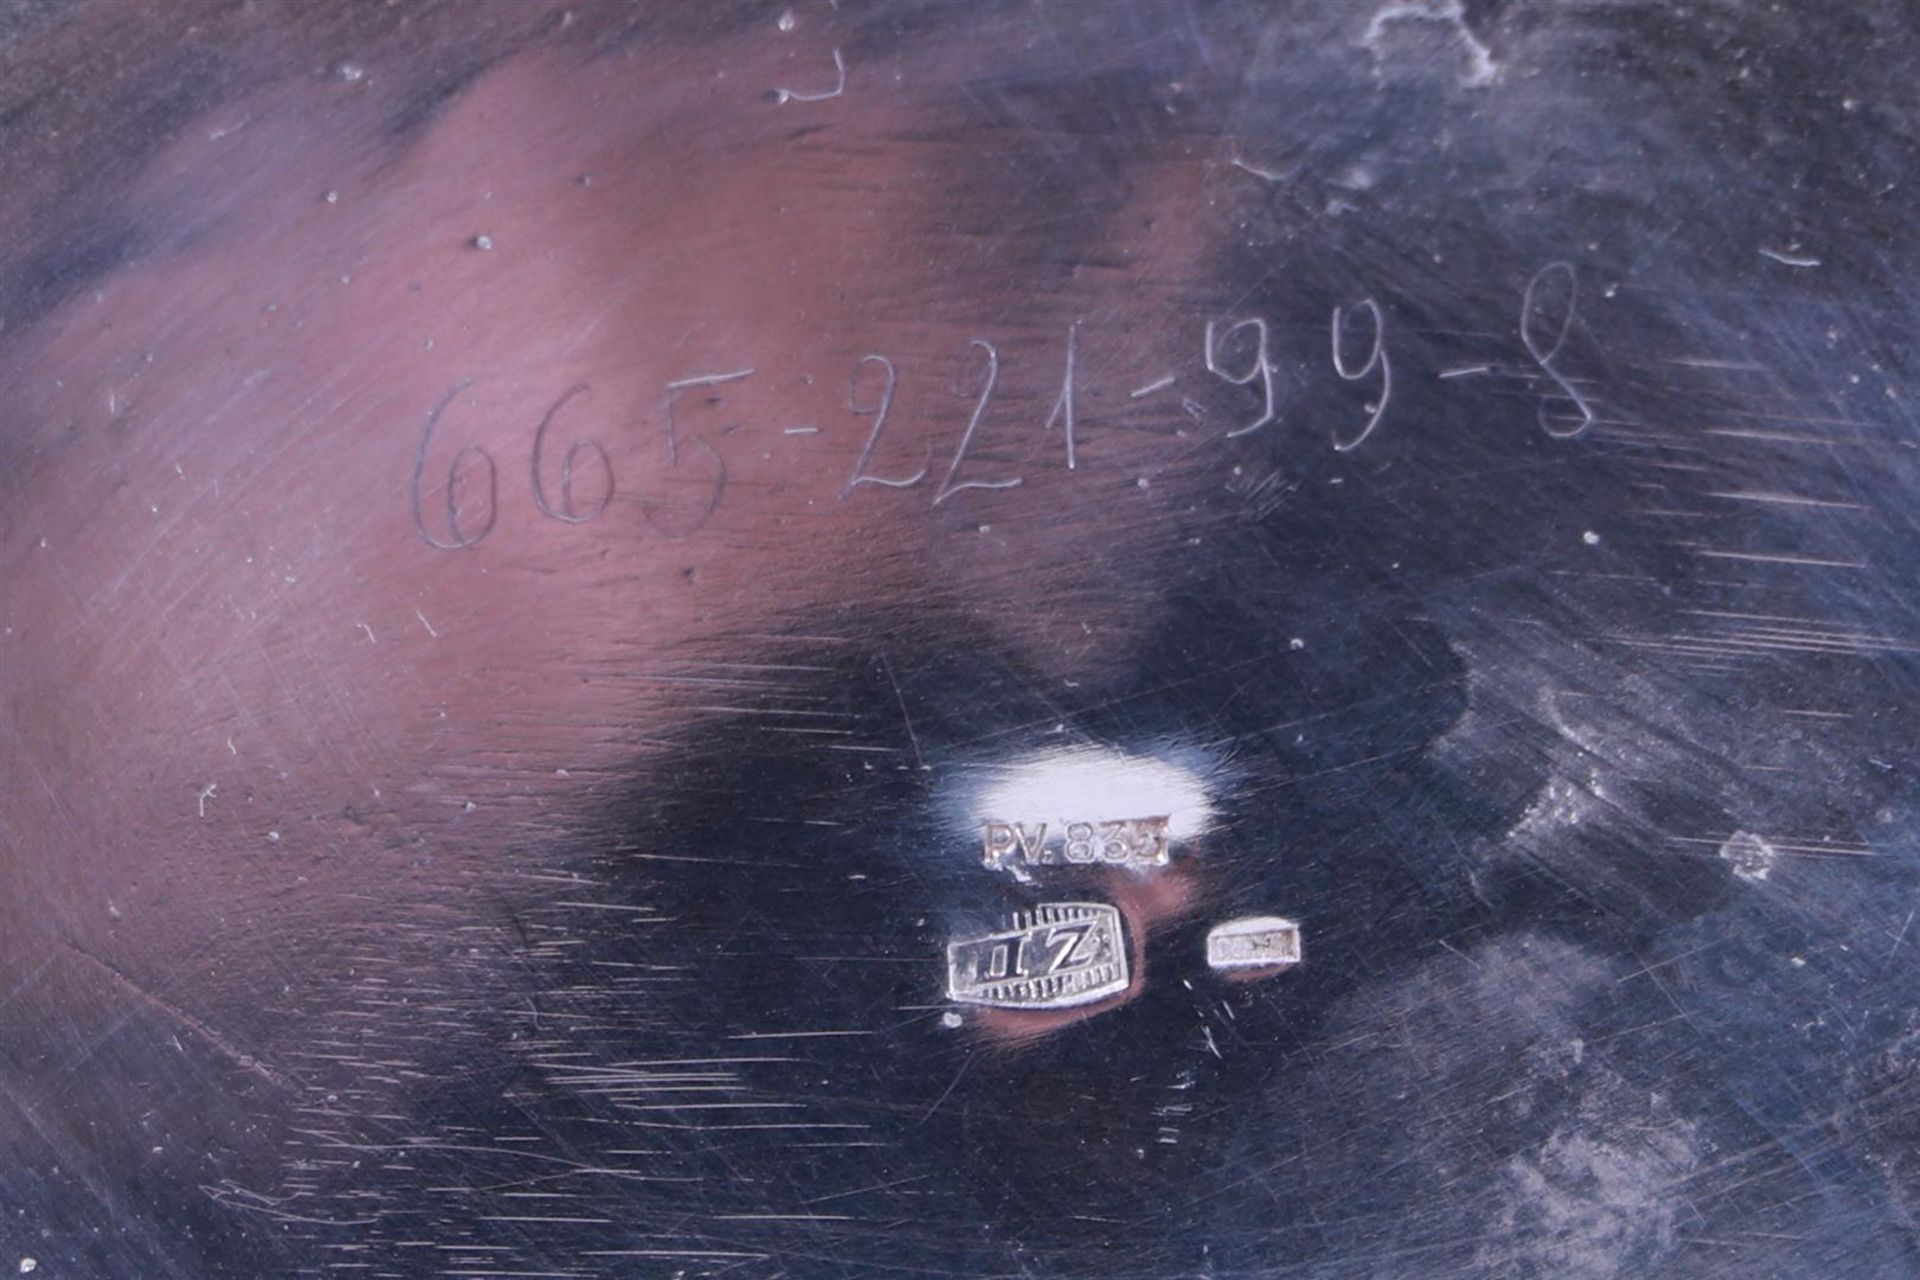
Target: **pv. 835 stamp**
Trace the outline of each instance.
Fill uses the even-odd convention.
[[[1164,867],[1170,859],[1167,816],[1119,820],[1041,822],[1037,823],[989,821],[982,823],[983,863],[989,870],[1008,871],[1018,876],[1029,869],[1103,864],[1141,870]]]

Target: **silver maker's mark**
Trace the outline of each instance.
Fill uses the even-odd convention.
[[[949,944],[947,995],[956,1002],[1012,1009],[1063,1009],[1093,1003],[1124,992],[1131,980],[1121,918],[1116,908],[1102,903],[1048,903],[1014,915],[1007,928],[987,935],[956,940]]]
[[[1025,869],[1103,864],[1145,870],[1169,865],[1169,818],[1161,816],[1117,821],[1072,821],[1032,823],[989,821],[983,823],[983,863],[989,870],[1010,871],[1018,877]]]
[[[1297,964],[1302,960],[1301,931],[1297,922],[1279,917],[1260,916],[1240,918],[1217,925],[1209,931],[1206,942],[1208,963],[1211,968],[1227,970],[1250,969],[1269,969]]]

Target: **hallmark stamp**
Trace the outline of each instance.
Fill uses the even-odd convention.
[[[1255,916],[1241,918],[1216,925],[1208,933],[1206,943],[1208,965],[1216,970],[1264,969],[1290,966],[1300,962],[1302,957],[1300,925],[1294,921],[1278,917]]]
[[[1102,864],[1141,870],[1167,866],[1169,860],[1168,817],[1160,816],[1116,821],[1070,821],[1030,824],[1019,822],[987,821],[982,825],[984,865],[990,870],[1009,871],[1022,879],[1025,869]]]
[[[986,935],[956,940],[948,945],[947,995],[956,1002],[1012,1009],[1062,1009],[1092,1003],[1123,992],[1131,979],[1121,918],[1116,908],[1102,903],[1048,903],[1014,915],[1005,929]]]

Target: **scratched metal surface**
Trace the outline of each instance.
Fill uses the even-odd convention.
[[[0,26],[0,1267],[47,1276],[1893,1277],[1920,1274],[1920,992],[1914,768],[1920,472],[1915,406],[1915,17],[1903,4],[1197,3],[308,5],[11,2]],[[1127,932],[1124,991],[1072,1008],[988,1009],[948,999],[947,949],[1039,903]],[[1104,795],[1101,817],[1185,822],[1164,868],[987,867],[980,822],[1075,817],[981,797],[1059,785]],[[1300,923],[1305,961],[1279,972],[1210,969],[1210,928],[1275,914]]]

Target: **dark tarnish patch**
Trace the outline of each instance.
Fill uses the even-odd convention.
[[[133,262],[144,245],[142,232],[127,224],[98,224],[69,234],[38,258],[12,270],[0,284],[0,291],[11,324],[27,324],[74,291]]]

